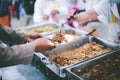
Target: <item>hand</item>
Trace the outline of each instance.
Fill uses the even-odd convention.
[[[34,32],[30,33],[27,33],[26,37],[25,35],[25,39],[27,42],[31,42],[38,38],[42,38],[43,37],[40,33]]]
[[[56,47],[55,46],[55,45],[46,39],[42,38],[38,38],[40,39],[35,39],[37,40],[33,41],[35,47],[35,51],[38,52],[43,52],[47,50],[51,50]]]
[[[77,13],[74,17],[74,20],[77,21],[80,26],[84,26],[88,24],[89,20],[87,17],[87,13],[86,12],[82,12],[78,14]]]
[[[49,19],[49,15],[43,15],[43,20],[48,20]]]
[[[51,12],[52,17],[53,17],[57,14],[59,14],[59,11],[55,9],[54,8]]]
[[[94,22],[98,21],[98,18],[99,14],[93,9],[95,8],[92,8],[84,12],[82,12],[74,16],[74,20],[76,20],[77,21],[79,25],[83,26],[89,23],[90,22],[94,21]]]

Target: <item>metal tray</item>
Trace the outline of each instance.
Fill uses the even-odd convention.
[[[104,40],[101,40],[95,37],[90,36],[82,38],[81,39],[79,38],[69,43],[67,43],[63,45],[59,45],[54,49],[51,51],[46,51],[45,53],[41,53],[37,54],[38,60],[36,61],[35,59],[34,62],[39,62],[37,64],[39,68],[42,64],[43,65],[45,69],[43,69],[47,74],[47,71],[51,71],[52,72],[58,76],[62,78],[66,77],[66,74],[65,69],[67,69],[67,68],[83,62],[94,58],[97,57],[104,55],[104,56],[110,53],[112,53],[115,51],[113,50],[117,48],[117,46],[115,45],[105,41],[104,43]],[[87,43],[92,42],[93,42],[93,41],[99,44],[101,44],[107,47],[113,48],[112,49],[112,50],[103,54],[99,55],[96,56],[82,61],[80,61],[76,63],[66,66],[61,66],[57,64],[53,61],[48,58],[48,54],[54,54],[52,53],[56,54],[60,54],[58,53],[69,50],[75,48],[79,47]],[[36,63],[35,64],[36,66]]]
[[[47,24],[43,23],[40,23],[42,24],[36,24],[28,26],[26,26],[21,28],[17,28],[14,30],[19,31],[23,31],[24,33],[24,30],[30,30],[40,28],[44,29],[46,25],[47,26],[54,26],[56,28],[53,30],[41,32],[43,34],[50,34],[48,33],[53,31],[53,33],[55,29],[56,30],[60,27],[56,24],[52,24],[48,23],[49,24],[45,23]]]
[[[61,30],[65,31],[65,35],[66,33],[65,37],[67,40],[66,44],[68,42],[70,42],[76,39],[80,38],[84,38],[84,35],[87,34],[83,31],[77,29],[71,28],[64,28]],[[60,29],[58,29],[53,32],[47,33],[49,34],[44,34],[45,38],[50,39],[51,39],[51,38],[55,33],[59,33]],[[63,42],[62,44],[64,44]]]
[[[66,69],[67,79],[70,80],[120,80],[120,70],[119,72],[120,68],[120,49],[117,49],[112,52],[106,55],[100,56],[93,59],[87,61],[80,64],[78,64],[74,66],[70,67]],[[109,76],[110,75],[108,74],[113,74],[112,72],[113,72],[117,74],[117,78],[115,79],[111,79],[113,78]],[[101,74],[105,75],[105,73],[108,75],[106,76],[105,77],[105,79],[102,79],[103,75],[102,77]],[[80,76],[80,71],[81,71],[83,70],[87,71],[85,72],[83,71]],[[101,71],[104,71],[104,73],[102,72],[98,74],[96,73]],[[113,65],[111,61],[116,61],[113,63]],[[104,66],[106,68],[103,68],[103,64]],[[94,72],[95,74],[93,75],[92,73]],[[107,72],[108,72],[110,73],[107,74]],[[108,76],[110,77],[111,78],[108,78]],[[112,75],[114,76],[116,75]]]

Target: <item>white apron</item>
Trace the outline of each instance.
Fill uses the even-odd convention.
[[[120,22],[113,13],[112,15],[112,19],[109,23],[108,27],[109,41],[119,44],[118,43],[120,44]]]

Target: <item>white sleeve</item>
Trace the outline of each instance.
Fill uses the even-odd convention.
[[[107,24],[109,20],[110,16],[111,11],[110,13],[111,10],[109,9],[111,9],[110,2],[110,0],[101,0],[99,4],[93,7],[94,9],[97,13],[99,15],[98,18],[99,21],[104,23]]]
[[[40,23],[40,22],[42,19],[42,13],[44,8],[43,7],[43,1],[45,0],[36,0],[34,7],[34,11],[33,18],[34,23]]]

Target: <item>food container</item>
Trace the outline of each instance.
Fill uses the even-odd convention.
[[[86,33],[83,31],[72,28],[63,28],[62,30],[58,29],[53,32],[48,33],[50,34],[43,35],[48,39],[52,39],[55,34],[60,34],[61,36],[60,31],[63,31],[64,33],[63,37],[65,38],[66,42],[64,40],[60,40],[63,41],[59,44],[62,44],[67,43],[79,38],[83,38]],[[57,37],[59,40],[63,38],[59,38]]]
[[[52,31],[55,32],[53,31],[59,28],[59,26],[55,24],[47,24],[43,23],[45,24],[37,24],[33,25],[20,28],[14,29],[20,31],[27,33],[28,32],[38,32],[44,34],[50,34],[48,33]]]
[[[114,50],[113,52],[111,52],[104,56],[100,56],[93,59],[87,61],[80,64],[78,64],[74,66],[67,68],[66,73],[67,71],[67,76],[68,78],[66,79],[71,80],[120,80],[120,49],[118,49]]]
[[[61,78],[66,78],[66,69],[68,68],[84,62],[88,60],[90,60],[100,56],[104,56],[110,54],[108,53],[112,53],[115,51],[113,50],[117,48],[116,45],[114,45],[108,42],[104,42],[104,40],[101,40],[95,37],[89,36],[88,37],[80,38],[77,39],[68,43],[61,45],[56,46],[56,48],[51,51],[47,51],[43,53],[36,54],[36,58],[33,59],[33,63],[36,67],[37,65],[37,68],[41,70],[42,68],[42,70],[46,75],[50,75],[53,76],[53,74]],[[88,58],[74,63],[69,65],[63,66],[62,66],[58,64],[54,61],[49,58],[48,55],[52,54],[55,55],[60,54],[62,52],[76,48],[77,48],[87,43],[91,43],[89,42],[95,42],[99,44],[104,45],[106,47],[112,48],[111,49],[111,50],[102,54],[94,56],[95,57]]]

